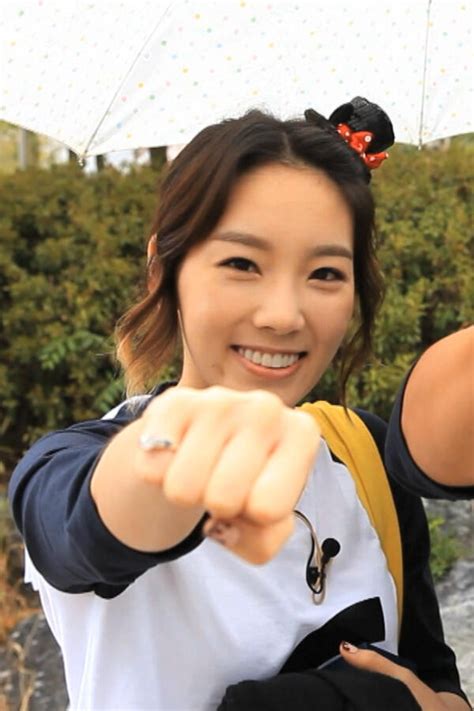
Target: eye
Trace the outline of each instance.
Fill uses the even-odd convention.
[[[329,267],[323,267],[312,271],[311,277],[319,280],[328,281],[346,281],[346,275],[341,271],[335,268]]]
[[[232,257],[220,263],[219,266],[227,266],[231,268],[239,271],[248,272],[257,270],[255,263],[245,258],[239,257]]]

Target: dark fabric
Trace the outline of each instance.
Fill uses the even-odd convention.
[[[328,659],[338,655],[340,642],[344,639],[354,644],[382,642],[385,638],[385,625],[383,611],[379,597],[357,602],[338,613],[326,623],[306,636],[293,651],[281,669],[279,673],[299,672],[318,667]]]
[[[445,643],[440,614],[429,563],[430,549],[429,531],[423,504],[419,497],[408,492],[389,477],[389,481],[398,517],[401,534],[404,582],[404,602],[399,644],[399,654],[416,664],[418,677],[435,691],[445,691],[460,695],[467,700],[460,688],[460,682],[454,653]],[[357,408],[356,413],[360,416],[370,431],[382,457],[385,451],[386,423],[378,417]]]
[[[402,429],[401,420],[404,394],[411,370],[399,390],[389,422],[386,445],[385,458],[387,470],[390,476],[399,484],[417,495],[428,498],[453,500],[474,498],[474,486],[458,487],[442,485],[433,481],[419,468],[410,454]]]
[[[155,553],[144,553],[128,547],[115,538],[103,524],[90,493],[90,481],[98,459],[113,436],[142,413],[146,403],[141,409],[132,410],[124,406],[114,419],[86,421],[43,437],[29,450],[13,472],[9,487],[9,494],[13,515],[35,566],[51,585],[65,592],[76,593],[92,591],[104,598],[110,598],[119,594],[139,576],[155,565],[175,559],[194,549],[202,540],[202,520],[185,540],[168,550]],[[172,383],[164,383],[156,393],[161,392]]]
[[[382,711],[419,711],[420,707],[408,689],[402,682],[386,676],[352,668],[345,664],[346,669],[322,670],[314,670],[301,673],[291,673],[260,681],[245,681],[229,687],[217,711],[288,711],[292,708],[296,711]]]

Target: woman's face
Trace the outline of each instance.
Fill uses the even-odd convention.
[[[231,194],[226,211],[210,236],[189,252],[179,270],[177,286],[183,336],[184,359],[180,385],[197,388],[219,385],[238,390],[264,389],[274,392],[289,406],[294,406],[315,385],[331,362],[348,328],[354,310],[353,227],[350,211],[334,183],[323,173],[310,168],[271,164],[256,169],[240,178]]]

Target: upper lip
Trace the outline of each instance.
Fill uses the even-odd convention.
[[[276,354],[280,354],[297,355],[304,354],[307,352],[301,349],[299,350],[294,349],[278,348],[263,346],[247,345],[241,344],[237,344],[232,347],[237,348],[241,348],[247,350],[257,351],[263,353]]]

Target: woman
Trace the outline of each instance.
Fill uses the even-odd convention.
[[[420,502],[396,492],[404,549],[405,594],[402,620],[397,611],[397,593],[378,537],[359,502],[350,473],[321,439],[313,417],[293,407],[313,388],[339,351],[341,394],[351,371],[366,358],[382,287],[373,244],[373,210],[368,166],[382,160],[381,151],[394,140],[390,122],[379,108],[360,98],[334,112],[331,123],[311,110],[304,121],[281,122],[258,111],[205,129],[185,148],[171,166],[162,187],[160,206],[149,243],[148,295],[125,315],[118,330],[119,350],[131,393],[140,393],[155,379],[181,337],[182,367],[179,383],[161,383],[150,398],[139,398],[119,407],[104,420],[82,423],[44,438],[26,454],[13,476],[10,499],[28,551],[27,575],[39,589],[46,614],[62,648],[72,709],[214,709],[228,686],[247,679],[268,679],[294,666],[304,647],[316,668],[338,653],[357,666],[367,656],[394,666],[425,709],[466,709],[451,650],[444,644],[438,611],[427,567],[428,541]],[[336,540],[341,550],[331,549],[316,600],[304,574],[309,535],[303,521],[313,522],[321,539]],[[343,631],[352,643],[366,641],[417,665],[419,679],[399,665],[343,642]],[[383,437],[383,423],[367,415],[367,423]],[[363,618],[365,636],[350,631]],[[264,707],[248,697],[243,708]],[[302,515],[295,525],[294,508]]]

